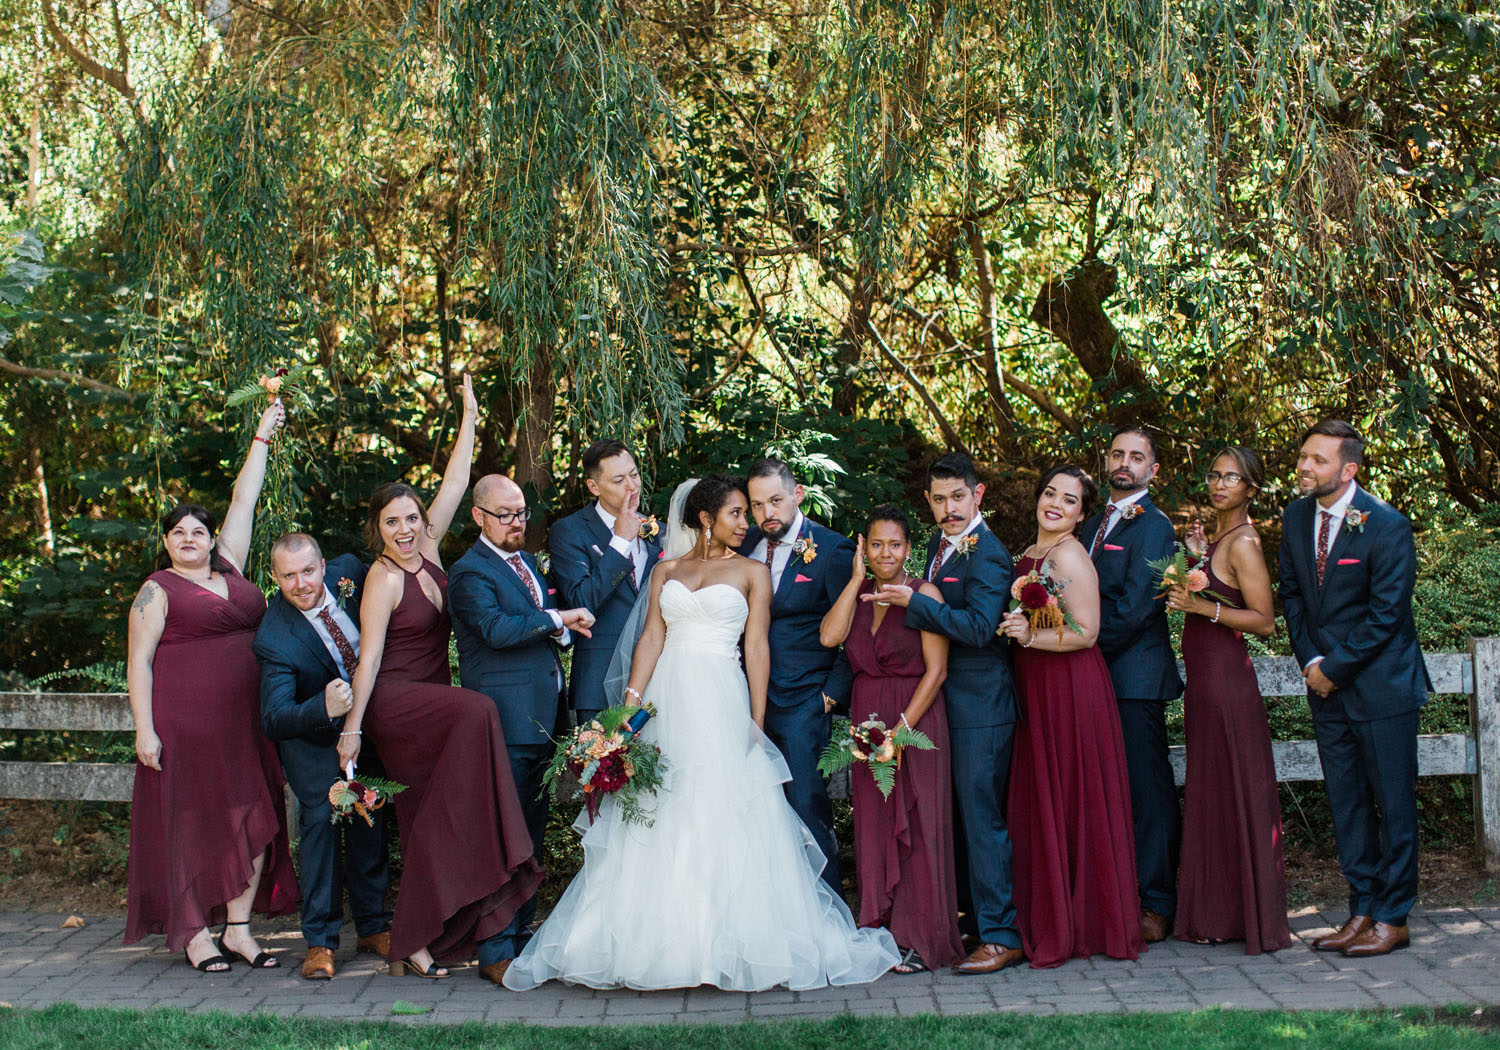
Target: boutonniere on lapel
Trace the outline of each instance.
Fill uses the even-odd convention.
[[[353,594],[356,588],[354,581],[347,577],[341,577],[337,583],[337,603],[340,610],[345,609],[346,602]]]
[[[1343,518],[1343,523],[1353,532],[1361,532],[1369,517],[1368,512],[1359,510],[1351,506],[1346,509]]]
[[[641,540],[648,541],[656,539],[660,532],[661,528],[659,520],[653,515],[643,520],[640,525],[638,536]]]
[[[539,551],[534,556],[535,560],[542,575],[547,575],[550,571],[550,555],[545,551]]]
[[[1140,502],[1135,502],[1119,510],[1120,517],[1122,521],[1130,521],[1144,513],[1144,508]]]
[[[808,564],[815,560],[818,550],[815,542],[811,536],[807,536],[794,541],[791,548],[794,555],[801,557],[804,564]]]
[[[971,533],[954,542],[954,556],[962,558],[966,558],[976,549],[978,540],[977,534]]]

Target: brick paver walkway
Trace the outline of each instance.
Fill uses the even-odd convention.
[[[294,975],[304,949],[295,925],[261,936],[262,944],[280,954],[282,970],[253,972],[239,964],[227,975],[199,976],[152,937],[145,945],[120,946],[123,918],[91,919],[83,929],[61,929],[62,915],[0,913],[0,1001],[21,1008],[68,1002],[82,1006],[167,1007],[344,1019],[389,1019],[397,999],[434,1008],[428,1014],[398,1018],[418,1023],[522,1021],[550,1025],[713,1022],[852,1014],[967,1014],[1006,1011],[1034,1014],[1192,1010],[1216,1006],[1255,1009],[1368,1008],[1399,1005],[1500,1004],[1500,908],[1423,910],[1411,916],[1412,949],[1364,962],[1310,951],[1306,942],[1344,917],[1307,911],[1292,916],[1298,943],[1280,953],[1248,958],[1234,945],[1208,947],[1169,942],[1154,946],[1136,963],[1082,959],[1053,970],[1014,969],[989,977],[958,977],[947,973],[885,977],[873,984],[804,992],[731,993],[708,989],[664,992],[596,991],[552,984],[528,993],[506,992],[478,979],[473,968],[459,969],[445,982],[390,978],[379,959],[353,954],[354,931],[346,926],[339,975],[331,982],[306,982]]]

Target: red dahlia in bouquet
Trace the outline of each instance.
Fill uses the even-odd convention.
[[[406,785],[383,779],[371,777],[351,778],[336,780],[330,788],[328,796],[332,809],[331,822],[337,824],[340,820],[349,819],[356,814],[364,819],[368,825],[373,826],[372,814],[384,806],[397,794],[406,789]]]
[[[1059,579],[1053,574],[1053,563],[1049,562],[1016,578],[1012,585],[1010,611],[1022,610],[1033,631],[1056,629],[1060,643],[1064,628],[1083,634],[1082,628],[1062,606],[1061,597],[1067,581]]]
[[[872,713],[866,721],[856,724],[848,719],[835,719],[831,739],[818,764],[819,771],[826,776],[859,762],[866,763],[877,786],[887,800],[894,785],[894,774],[900,767],[902,753],[906,747],[932,751],[936,746],[925,734],[910,727],[903,719],[893,732]]]
[[[596,816],[603,796],[614,795],[620,803],[622,817],[626,822],[649,826],[653,823],[642,806],[643,796],[655,794],[662,785],[666,764],[657,746],[638,738],[639,731],[657,711],[652,704],[642,706],[622,705],[604,710],[594,719],[557,741],[555,753],[543,777],[545,784],[551,789],[567,772],[578,780],[585,794],[585,803],[591,820]]]

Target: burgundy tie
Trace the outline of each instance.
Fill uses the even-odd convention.
[[[1094,554],[1102,544],[1113,516],[1117,509],[1114,503],[1106,504],[1100,524],[1090,548],[1090,557]]]
[[[782,541],[768,537],[765,555],[765,563],[774,573],[774,553],[776,549],[780,545]]]
[[[516,553],[506,559],[524,583],[528,593],[537,609],[542,608],[542,602],[535,583],[520,554]]]
[[[939,570],[944,560],[947,550],[955,544],[946,537],[941,537],[933,563],[929,582],[935,581]]]
[[[346,673],[352,678],[358,662],[357,654],[347,637],[338,625],[332,614],[332,606],[325,606],[316,614],[328,631],[343,662]]]
[[[1320,510],[1321,519],[1318,535],[1316,551],[1316,568],[1319,585],[1323,583],[1329,551],[1329,543],[1332,514],[1325,510]]]

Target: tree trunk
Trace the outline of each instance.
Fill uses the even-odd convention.
[[[552,349],[549,344],[540,349],[533,363],[525,387],[517,392],[517,399],[523,406],[517,422],[514,479],[524,490],[529,504],[536,507],[549,497],[553,479],[551,464],[551,439],[554,427],[555,384],[552,371]],[[540,542],[544,524],[542,517],[538,515],[531,519],[527,537],[528,547],[535,550]]]
[[[44,50],[40,22],[34,28],[34,79],[27,153],[28,165],[26,191],[26,202],[28,221],[35,222],[39,198],[42,174],[42,106]]]
[[[867,335],[876,279],[873,260],[862,259],[857,270],[851,293],[849,304],[840,333],[839,362],[845,373],[832,398],[832,407],[836,414],[853,417],[857,413],[859,388],[853,374],[860,361],[864,340]]]
[[[49,495],[41,448],[33,441],[28,447],[28,469],[36,489],[34,512],[38,537],[38,549],[42,556],[51,559],[55,553],[55,541]]]

